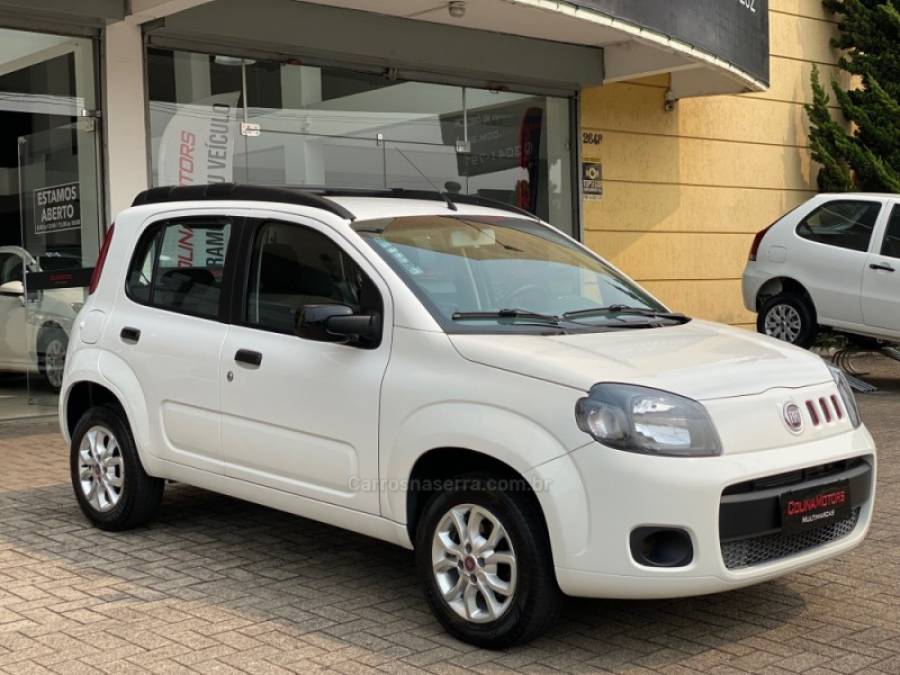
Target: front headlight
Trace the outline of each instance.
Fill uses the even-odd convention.
[[[849,418],[854,428],[858,428],[861,424],[861,419],[858,406],[853,392],[842,370],[828,365],[829,369],[834,380],[841,397]]]
[[[602,383],[592,386],[588,396],[577,401],[575,414],[578,427],[602,444],[625,451],[666,456],[700,457],[721,455],[721,442],[707,411],[700,403],[691,399],[663,391],[634,385]]]

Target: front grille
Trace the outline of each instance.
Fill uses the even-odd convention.
[[[807,532],[790,535],[779,533],[765,535],[734,541],[722,543],[721,550],[725,566],[729,569],[743,568],[776,560],[830,543],[849,535],[855,528],[859,519],[861,509],[858,507],[853,509],[850,517],[821,528]]]
[[[806,468],[787,473],[764,477],[732,485],[723,490],[723,496],[742,494],[779,487],[788,487],[800,484],[810,480],[816,480],[836,476],[865,463],[866,459],[859,457]]]

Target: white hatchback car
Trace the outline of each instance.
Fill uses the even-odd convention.
[[[495,648],[534,637],[553,620],[563,594],[603,598],[658,598],[719,592],[771,579],[846,552],[861,542],[870,524],[875,488],[875,448],[844,378],[815,355],[769,338],[675,314],[583,246],[527,214],[470,198],[392,191],[351,194],[223,185],[150,189],[116,219],[105,240],[89,297],[73,332],[60,404],[61,425],[70,443],[74,493],[85,515],[103,529],[118,530],[143,524],[157,512],[167,478],[238,497],[415,549],[418,570],[434,614],[451,633],[475,644]]]
[[[78,288],[57,289],[26,294],[25,273],[81,268],[80,260],[69,256],[51,253],[35,257],[20,246],[0,246],[0,371],[25,372],[37,368],[49,387],[57,392],[61,387],[69,334],[76,315],[83,303],[83,290]]]
[[[744,306],[758,314],[757,328],[760,332],[803,347],[813,344],[821,326],[868,339],[862,342],[900,342],[900,195],[852,193],[818,195],[783,217],[755,236],[743,278]]]

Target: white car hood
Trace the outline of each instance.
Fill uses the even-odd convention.
[[[454,334],[449,337],[462,357],[474,362],[584,390],[599,382],[624,382],[662,389],[700,400],[759,394],[776,387],[797,388],[831,381],[831,375],[822,359],[814,354],[758,334],[709,322],[695,320],[683,325],[649,329],[635,329],[598,333],[542,336],[538,335]]]

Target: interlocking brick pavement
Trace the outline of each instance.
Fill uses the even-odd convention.
[[[900,673],[900,364],[879,363],[873,380],[884,388],[879,394],[860,397],[865,419],[880,445],[879,503],[871,532],[864,546],[834,562],[748,589],[700,598],[646,602],[569,600],[560,623],[545,637],[527,646],[502,652],[481,651],[448,637],[432,619],[415,579],[412,554],[396,547],[310,521],[181,485],[168,486],[160,518],[151,527],[113,535],[89,527],[79,512],[67,481],[66,450],[52,423],[0,424],[0,670],[12,673],[205,673],[410,672],[601,671],[621,673]]]

